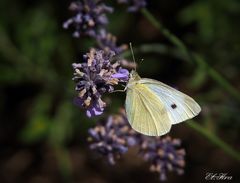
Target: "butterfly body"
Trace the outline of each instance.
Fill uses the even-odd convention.
[[[127,116],[129,122],[132,127],[137,131],[143,134],[151,136],[160,136],[165,134],[169,132],[172,124],[176,124],[186,120],[192,118],[198,114],[201,110],[200,106],[190,97],[175,89],[163,83],[156,80],[146,78],[142,78],[138,75],[136,71],[132,71],[130,75],[129,81],[127,85],[127,95],[125,104]]]

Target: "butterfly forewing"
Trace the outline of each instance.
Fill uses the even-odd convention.
[[[164,105],[167,112],[168,112],[169,118],[171,120],[171,124],[174,124],[179,123],[188,119],[190,119],[197,115],[198,115],[201,110],[200,106],[190,97],[179,91],[161,82],[155,80],[144,78],[139,81],[139,82],[148,88]]]
[[[163,102],[158,98],[156,94],[150,90],[149,91],[148,87],[144,84],[137,83],[139,84],[135,84],[128,88],[127,92],[126,103],[126,111],[129,122],[133,128],[137,131],[146,135],[153,136],[160,136],[165,134],[170,131],[171,125],[171,121],[168,114],[167,110]]]

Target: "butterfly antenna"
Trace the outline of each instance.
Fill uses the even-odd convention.
[[[136,70],[136,63],[134,54],[133,49],[131,41],[129,44],[131,51],[132,56],[135,66],[134,67],[135,72]]]

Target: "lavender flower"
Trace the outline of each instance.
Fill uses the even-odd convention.
[[[185,155],[185,150],[179,148],[180,144],[181,143],[179,139],[173,139],[169,136],[161,138],[160,137],[152,138],[148,138],[146,137],[141,144],[140,153],[147,162],[148,160],[151,164],[150,169],[150,171],[159,173],[160,177],[162,181],[166,180],[166,173],[169,171],[175,171],[179,174],[183,174],[184,172],[183,168],[185,165],[184,157]]]
[[[101,29],[98,36],[97,37],[97,41],[99,45],[100,48],[103,49],[111,50],[115,52],[116,54],[120,54],[121,53],[127,49],[127,45],[123,44],[125,45],[117,46],[116,42],[117,40],[117,38],[116,37],[109,33],[107,33],[105,29]]]
[[[151,162],[150,171],[159,173],[159,177],[161,181],[166,180],[166,175],[168,171],[176,171],[179,175],[184,173],[183,167],[185,166],[184,155],[185,157],[185,150],[179,147],[181,143],[179,139],[173,139],[169,136],[163,137],[151,137],[145,136],[139,133],[134,131],[130,126],[126,117],[125,111],[121,109],[120,114],[110,116],[107,121],[103,123],[99,123],[96,127],[89,129],[89,136],[90,148],[98,153],[103,156],[107,157],[108,162],[112,165],[116,163],[116,159],[120,158],[124,154],[127,152],[130,147],[137,145],[139,146],[139,153],[146,161]]]
[[[114,11],[113,10],[112,8],[105,5],[105,4],[101,3],[101,0],[82,0],[80,1],[72,2],[69,7],[70,11],[74,13],[73,17],[64,22],[63,27],[63,28],[68,29],[71,24],[75,29],[74,33],[73,34],[74,37],[80,37],[82,34],[87,36],[96,37],[99,28],[104,28],[108,21],[107,16],[106,18],[106,13],[110,13]]]
[[[88,138],[90,142],[90,149],[94,150],[103,156],[106,156],[109,163],[113,165],[114,164],[116,159],[121,157],[121,155],[127,152],[129,147],[130,147],[136,144],[136,132],[132,130],[127,121],[126,117],[124,113],[116,115],[115,115],[108,118],[107,122],[102,124],[98,124],[95,128],[89,129],[89,133],[90,137]]]
[[[127,10],[130,12],[136,12],[145,7],[147,3],[146,4],[146,0],[116,0],[119,2],[117,3],[128,4],[129,6]]]
[[[101,98],[104,93],[108,92],[112,92],[115,88],[113,86],[118,84],[120,82],[127,82],[129,74],[128,70],[121,68],[119,62],[111,63],[110,61],[115,54],[113,51],[105,51],[101,50],[97,51],[95,49],[91,49],[90,52],[83,56],[83,63],[74,63],[72,64],[74,71],[74,75],[73,79],[76,83],[76,88],[74,89],[78,92],[78,96],[75,100],[75,103],[79,106],[85,108],[87,116],[89,117],[102,114],[106,105],[104,101],[103,102]]]

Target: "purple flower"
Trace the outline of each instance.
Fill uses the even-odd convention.
[[[109,117],[106,123],[101,123],[96,126],[96,127],[89,129],[89,137],[88,139],[90,143],[90,148],[98,153],[103,156],[105,156],[110,164],[115,164],[115,161],[128,151],[128,148],[136,144],[137,144],[135,134],[136,136],[136,132],[132,130],[127,121],[126,117],[124,113],[116,115],[114,115]]]
[[[129,6],[127,10],[130,12],[134,12],[138,11],[143,8],[146,7],[146,0],[116,0],[119,2],[117,3],[128,4]]]
[[[72,2],[69,7],[69,10],[73,12],[74,16],[63,23],[63,28],[68,29],[70,25],[75,28],[75,30],[73,34],[74,37],[80,37],[81,35],[85,35],[93,37],[96,37],[100,28],[104,28],[107,23],[108,25],[108,20],[105,13],[109,13],[114,12],[112,8],[107,6],[100,1],[102,0],[82,0],[80,1]]]
[[[86,113],[88,117],[99,115],[103,113],[106,104],[101,98],[104,93],[114,91],[114,85],[116,85],[120,82],[127,82],[128,80],[129,74],[128,70],[121,68],[119,62],[112,63],[110,62],[115,54],[113,51],[106,51],[102,50],[96,51],[95,49],[91,49],[90,52],[83,56],[83,63],[74,63],[72,64],[74,71],[74,75],[73,79],[76,83],[75,89],[78,93],[78,97],[75,100],[75,104],[86,109]]]
[[[175,171],[179,174],[183,174],[184,172],[183,167],[185,166],[185,162],[184,158],[185,154],[185,150],[180,148],[181,143],[179,139],[173,139],[169,136],[165,136],[167,137],[158,137],[154,138],[150,137],[145,137],[141,144],[140,153],[146,161],[150,162],[151,166],[150,167],[150,171],[159,173],[159,177],[162,181],[166,180],[166,175],[168,171]]]
[[[122,109],[119,114],[115,115],[111,115],[106,122],[99,123],[93,128],[89,129],[89,136],[90,148],[102,156],[106,157],[108,161],[112,165],[116,163],[116,159],[120,158],[124,154],[133,146],[139,146],[139,153],[143,158],[151,164],[150,171],[158,173],[161,181],[166,180],[166,175],[168,171],[175,171],[179,174],[183,174],[184,170],[183,169],[185,165],[184,156],[185,158],[185,150],[180,147],[181,143],[180,139],[173,139],[169,136],[161,137],[153,137],[145,136],[135,131],[131,128],[129,124],[124,110]]]
[[[120,46],[117,46],[116,41],[117,43],[117,38],[111,34],[106,32],[106,30],[105,29],[101,29],[97,37],[97,40],[98,44],[101,49],[105,49],[114,51],[116,54],[120,54],[121,53],[127,49],[127,45],[124,44]]]
[[[103,113],[105,105],[107,105],[99,98],[98,100],[92,103],[92,105],[89,105],[86,109],[86,114],[88,117],[100,115]],[[77,97],[74,99],[74,103],[79,106],[83,107],[85,105],[84,101],[85,100],[79,97]]]
[[[118,72],[117,73],[112,75],[112,78],[116,78],[120,80],[127,81],[129,78],[129,71],[126,69],[119,68]]]

